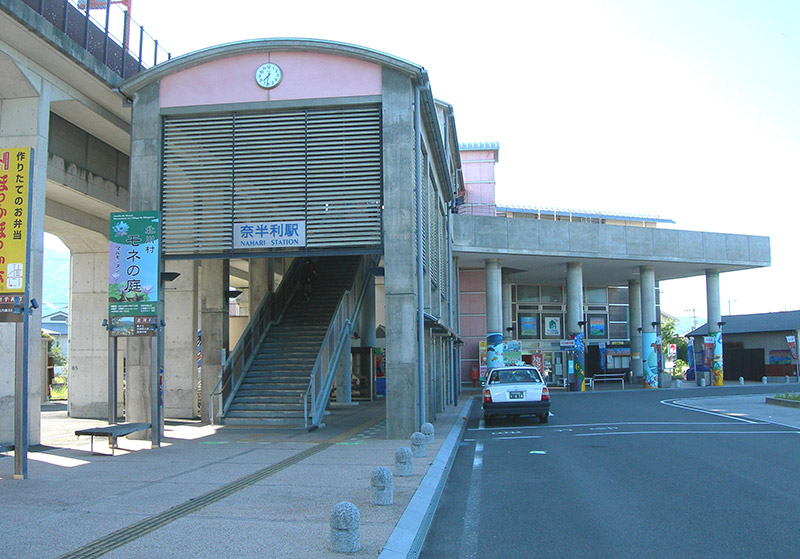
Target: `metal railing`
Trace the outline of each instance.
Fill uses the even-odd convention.
[[[105,66],[124,79],[132,76],[148,68],[170,59],[171,55],[159,45],[158,41],[145,32],[144,28],[131,19],[128,11],[120,6],[126,3],[116,0],[21,0],[28,6],[92,55]]]
[[[259,347],[273,325],[281,321],[284,313],[299,287],[299,278],[302,259],[295,259],[283,279],[277,291],[269,294],[259,305],[236,345],[222,365],[219,380],[209,398],[209,417],[212,424],[226,413],[246,372],[255,358]]]
[[[351,290],[344,291],[324,338],[312,369],[309,384],[302,398],[304,411],[304,427],[309,428],[309,419],[313,427],[319,426],[327,404],[342,353],[345,348],[349,350],[350,339],[354,329],[354,322],[358,315],[368,284],[369,268],[377,264],[377,257],[364,257],[361,261]]]

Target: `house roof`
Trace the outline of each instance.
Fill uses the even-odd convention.
[[[784,312],[722,316],[722,330],[723,334],[737,334],[771,332],[796,332],[800,327],[800,311],[786,311]],[[708,325],[707,323],[687,334],[687,336],[702,336],[708,334]]]

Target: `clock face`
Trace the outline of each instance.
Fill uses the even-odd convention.
[[[258,68],[255,74],[255,79],[258,85],[263,88],[268,89],[276,87],[280,82],[282,78],[282,71],[279,66],[273,63],[265,63]]]

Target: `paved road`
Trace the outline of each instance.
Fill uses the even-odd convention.
[[[421,559],[450,558],[641,558],[701,557],[730,559],[796,556],[800,497],[797,458],[800,454],[800,429],[783,421],[772,423],[771,410],[742,416],[734,403],[763,402],[763,397],[735,397],[760,392],[775,394],[775,387],[725,388],[725,399],[712,390],[682,391],[613,391],[554,394],[550,424],[540,426],[536,419],[502,420],[486,430],[476,402],[428,537],[420,555]],[[686,409],[686,404],[707,409],[703,412]]]

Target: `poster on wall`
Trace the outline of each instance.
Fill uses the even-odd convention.
[[[155,211],[111,213],[110,219],[109,264],[109,314],[110,332],[112,336],[152,336],[156,334],[160,250],[159,245],[159,212]]]
[[[520,337],[522,338],[535,339],[539,337],[538,322],[538,315],[520,315],[519,319],[520,321]]]
[[[589,332],[588,334],[590,338],[606,338],[606,320],[605,316],[589,316]]]
[[[33,149],[29,148],[0,149],[0,322],[22,322],[24,317],[21,311],[23,307],[28,269],[29,195],[32,176],[31,170]]]
[[[552,316],[550,317],[544,317],[544,332],[545,336],[552,337],[561,337],[561,316]]]

